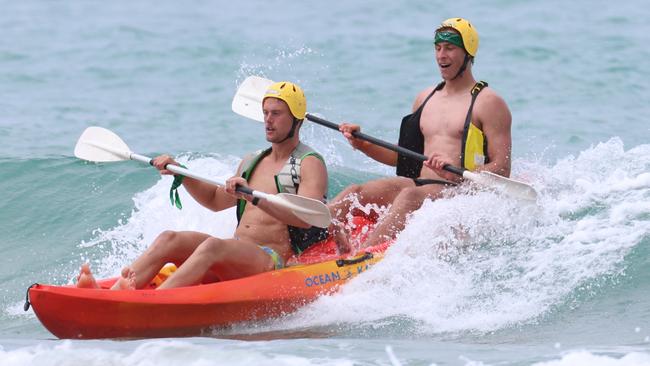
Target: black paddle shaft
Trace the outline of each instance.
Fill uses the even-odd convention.
[[[358,131],[356,131],[351,134],[357,138],[370,142],[374,144],[399,153],[410,158],[421,161],[425,161],[429,159],[424,155],[394,144],[381,140]],[[309,113],[305,115],[307,119],[313,122],[338,131],[340,126],[337,124],[313,115]],[[446,164],[443,169],[455,174],[462,176],[465,169]]]

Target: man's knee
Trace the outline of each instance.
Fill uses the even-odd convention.
[[[157,240],[158,241],[168,242],[173,241],[177,238],[178,234],[176,231],[168,230],[164,231],[158,235]]]
[[[217,251],[221,249],[223,249],[224,244],[224,240],[217,238],[213,237],[209,237],[209,238],[202,242],[197,249],[197,250],[202,251],[213,251],[211,252]]]
[[[356,184],[348,186],[343,190],[337,194],[335,198],[330,202],[330,208],[339,208],[343,205],[347,205],[352,198],[357,196],[362,190],[362,185]]]
[[[152,245],[152,249],[156,250],[160,250],[166,248],[173,247],[178,238],[178,232],[170,230],[166,230],[160,233]]]
[[[213,262],[223,257],[227,256],[228,252],[228,246],[226,241],[222,239],[213,237],[209,237],[199,245],[195,251],[197,254],[204,258],[210,258]]]
[[[420,189],[414,187],[412,188],[405,188],[400,191],[392,204],[420,206],[424,200],[427,196],[425,192]]]

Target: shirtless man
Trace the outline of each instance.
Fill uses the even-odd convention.
[[[306,113],[306,100],[302,90],[295,84],[288,82],[278,82],[269,87],[263,99],[263,109],[266,138],[272,145],[269,149],[249,156],[243,160],[238,169],[237,175],[228,180],[225,187],[218,187],[184,176],[182,183],[193,198],[210,210],[217,211],[237,206],[238,225],[232,238],[226,239],[217,238],[201,232],[183,231],[166,231],[160,234],[146,251],[132,264],[124,269],[113,289],[146,288],[165,264],[171,262],[180,267],[158,288],[171,288],[198,284],[204,281],[221,281],[239,278],[281,268],[290,256],[326,236],[326,230],[312,227],[298,218],[290,211],[256,198],[234,191],[237,185],[248,187],[261,192],[275,193],[279,190],[321,200],[327,195],[327,170],[321,155],[299,141],[299,130]],[[96,283],[87,265],[83,265],[78,281],[79,287],[96,287]],[[174,174],[165,168],[169,164],[179,164],[170,157],[164,154],[154,159],[153,164],[163,174]]]
[[[420,207],[426,198],[437,199],[446,187],[459,184],[463,178],[441,169],[447,164],[477,171],[485,170],[508,177],[510,173],[511,159],[511,114],[504,100],[483,82],[477,83],[472,73],[472,66],[478,47],[478,33],[466,19],[452,18],[444,21],[436,31],[434,40],[436,61],[443,80],[439,85],[429,87],[418,94],[413,105],[413,112],[402,120],[399,145],[431,157],[424,164],[428,169],[423,168],[421,162],[412,160],[395,152],[353,137],[352,132],[361,130],[357,124],[342,123],[340,130],[354,148],[382,163],[397,167],[398,177],[382,179],[348,187],[335,198],[330,206],[335,221],[344,222],[354,200],[350,195],[355,195],[360,204],[376,203],[383,206],[390,205],[389,210],[369,236],[363,246],[372,246],[394,238],[404,227],[407,215]],[[346,237],[340,233],[340,227],[336,224],[337,242]],[[344,247],[348,244],[338,244]]]

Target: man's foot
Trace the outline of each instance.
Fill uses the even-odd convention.
[[[124,267],[122,270],[121,275],[110,289],[114,290],[136,290],[136,276],[135,272],[128,267]]]
[[[100,288],[96,281],[90,270],[90,267],[88,263],[84,263],[81,267],[79,275],[77,278],[77,288]]]

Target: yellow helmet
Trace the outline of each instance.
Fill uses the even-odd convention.
[[[442,22],[441,26],[435,31],[437,32],[444,28],[451,28],[459,32],[463,41],[463,45],[465,50],[470,56],[475,57],[478,49],[479,43],[479,36],[476,30],[468,20],[461,18],[451,18]]]
[[[269,97],[276,98],[284,101],[288,106],[292,115],[296,118],[300,120],[304,119],[306,114],[306,98],[301,88],[296,84],[286,81],[278,82],[271,85],[267,90],[263,98],[263,100]]]

